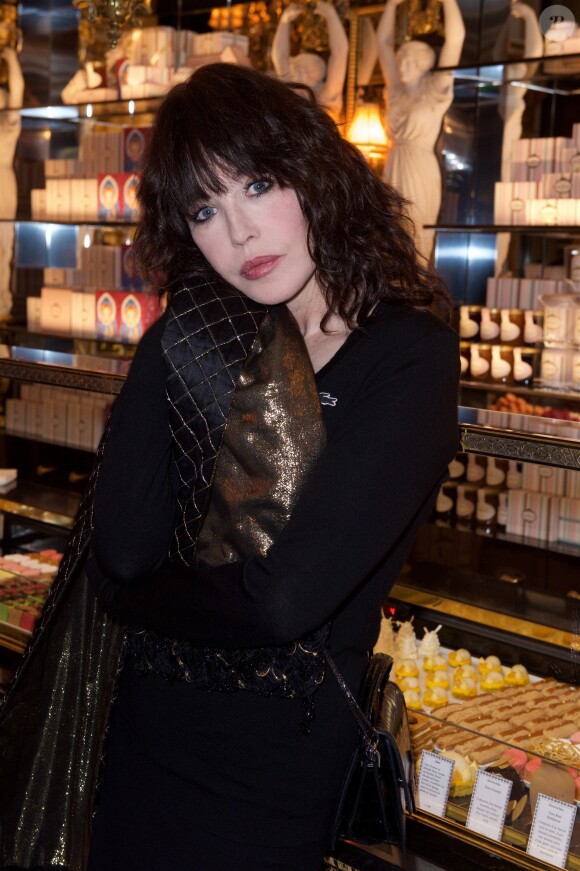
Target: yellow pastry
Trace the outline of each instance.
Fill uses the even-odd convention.
[[[423,696],[423,702],[426,706],[431,708],[446,705],[448,702],[448,694],[446,690],[440,687],[434,687],[436,688],[426,690]]]
[[[477,771],[477,764],[453,750],[441,751],[441,756],[455,761],[451,781],[450,795],[455,796],[464,796],[472,793]]]
[[[520,664],[516,664],[512,668],[508,668],[504,677],[505,683],[509,686],[524,686],[530,683],[530,679],[526,667]]]
[[[405,702],[408,709],[414,710],[419,710],[421,707],[421,701],[419,693],[415,690],[408,690],[404,692]]]
[[[478,693],[477,685],[474,679],[469,677],[466,677],[459,680],[454,680],[452,687],[452,695],[457,698],[463,699],[476,697]]]
[[[442,670],[446,668],[446,661],[444,657],[439,654],[434,655],[426,657],[423,661],[423,667],[425,671],[429,672],[438,670]]]
[[[398,684],[401,690],[404,692],[411,690],[418,691],[420,688],[420,683],[418,677],[406,677],[398,680]]]
[[[441,687],[448,690],[450,683],[447,671],[438,670],[433,672],[429,672],[426,681],[426,686],[431,689],[437,687]]]
[[[404,659],[397,664],[395,668],[395,673],[397,678],[408,677],[416,677],[419,675],[419,671],[416,660],[411,659]]]
[[[485,658],[480,658],[478,664],[480,675],[484,675],[489,673],[491,671],[496,671],[501,670],[501,663],[498,657],[493,655]]]
[[[466,649],[461,648],[454,651],[449,651],[448,658],[449,665],[453,668],[464,665],[471,665],[472,659],[470,651]]]
[[[494,670],[482,675],[480,685],[482,690],[487,691],[495,691],[501,689],[506,685],[501,671]]]
[[[469,678],[475,681],[479,680],[478,679],[478,673],[476,668],[472,665],[464,665],[456,668],[453,674],[453,681],[459,681],[466,678]]]

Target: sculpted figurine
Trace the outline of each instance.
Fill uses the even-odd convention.
[[[336,11],[330,3],[318,0],[315,9],[315,14],[325,20],[328,33],[329,55],[327,64],[320,55],[310,52],[302,52],[295,56],[290,57],[290,30],[292,22],[304,11],[298,3],[292,2],[287,6],[279,20],[272,46],[272,61],[277,75],[287,80],[301,82],[312,88],[320,105],[336,120],[340,120],[348,57],[348,40],[342,24]]]
[[[16,50],[9,47],[0,48],[0,56],[5,60],[8,71],[8,89],[0,88],[0,219],[4,221],[12,221],[16,218],[17,206],[17,184],[13,164],[16,147],[20,133],[21,125],[19,109],[22,105],[24,89],[24,82]],[[10,276],[14,242],[15,223],[0,223],[0,317],[8,317],[12,308],[12,298],[10,290]]]
[[[524,112],[527,88],[510,83],[515,80],[529,78],[532,72],[530,66],[534,68],[538,65],[517,62],[504,65],[504,83],[501,87],[499,113],[503,121],[501,172],[501,182],[511,182],[512,151],[515,143],[522,135],[522,120]],[[535,10],[520,0],[512,0],[510,12],[500,32],[494,48],[494,60],[502,61],[509,57],[508,48],[508,35],[513,18],[523,21],[524,39],[523,57],[527,59],[541,57],[543,53],[543,40]],[[496,235],[497,252],[496,261],[496,274],[501,275],[508,269],[507,259],[511,234],[503,233]]]
[[[417,247],[428,260],[432,254],[434,231],[424,229],[424,225],[435,224],[441,203],[441,171],[434,150],[443,119],[453,99],[453,82],[451,73],[434,69],[436,58],[435,52],[427,43],[417,40],[405,43],[395,52],[395,26],[396,8],[402,0],[388,0],[377,31],[379,58],[386,86],[387,128],[393,142],[384,171],[384,179],[391,184],[409,201],[408,214],[414,223]],[[465,35],[464,23],[456,0],[442,0],[444,13],[445,39],[439,55],[438,67],[449,67],[458,64]]]

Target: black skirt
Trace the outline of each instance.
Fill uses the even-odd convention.
[[[287,871],[318,871],[329,846],[329,835],[341,782],[356,739],[356,724],[335,681],[330,673],[314,695],[315,717],[308,736],[301,733],[306,711],[303,700],[265,698],[249,692],[207,693],[184,683],[170,685],[156,675],[137,676],[129,659],[123,671],[107,737],[104,772],[93,827],[89,871]]]

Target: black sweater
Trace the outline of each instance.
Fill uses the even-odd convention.
[[[352,689],[357,692],[380,625],[380,607],[401,568],[417,528],[430,514],[439,485],[458,446],[457,412],[458,339],[450,329],[430,315],[381,304],[376,322],[351,336],[317,376],[328,442],[296,505],[289,522],[266,556],[222,567],[190,569],[164,565],[174,521],[175,487],[160,341],[164,319],[145,335],[112,416],[111,429],[96,492],[93,579],[119,619],[204,646],[252,647],[293,641],[333,616],[329,650]],[[276,845],[305,843],[327,836],[346,766],[356,738],[356,723],[336,682],[330,673],[313,696],[317,713],[308,737],[300,734],[305,712],[301,700],[268,698],[249,692],[209,693],[182,682],[171,686],[154,675],[133,679],[129,668],[114,709],[112,731],[121,743],[121,759],[143,779],[144,794],[161,803],[177,818],[234,841]]]
[[[429,315],[382,305],[377,323],[352,334],[336,355],[317,375],[328,443],[288,523],[267,555],[217,568],[199,566],[194,569],[163,562],[174,524],[176,477],[171,450],[160,343],[164,318],[142,340],[130,377],[115,408],[95,500],[94,549],[99,569],[114,583],[102,594],[119,619],[206,646],[237,647],[290,643],[335,615],[379,571],[383,578],[380,594],[385,596],[405,555],[400,549],[433,497],[457,444],[456,410],[457,341],[454,333]]]

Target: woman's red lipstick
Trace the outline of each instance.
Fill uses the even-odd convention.
[[[240,271],[243,277],[250,280],[255,280],[263,277],[271,272],[275,267],[280,259],[280,255],[265,255],[244,262]]]

